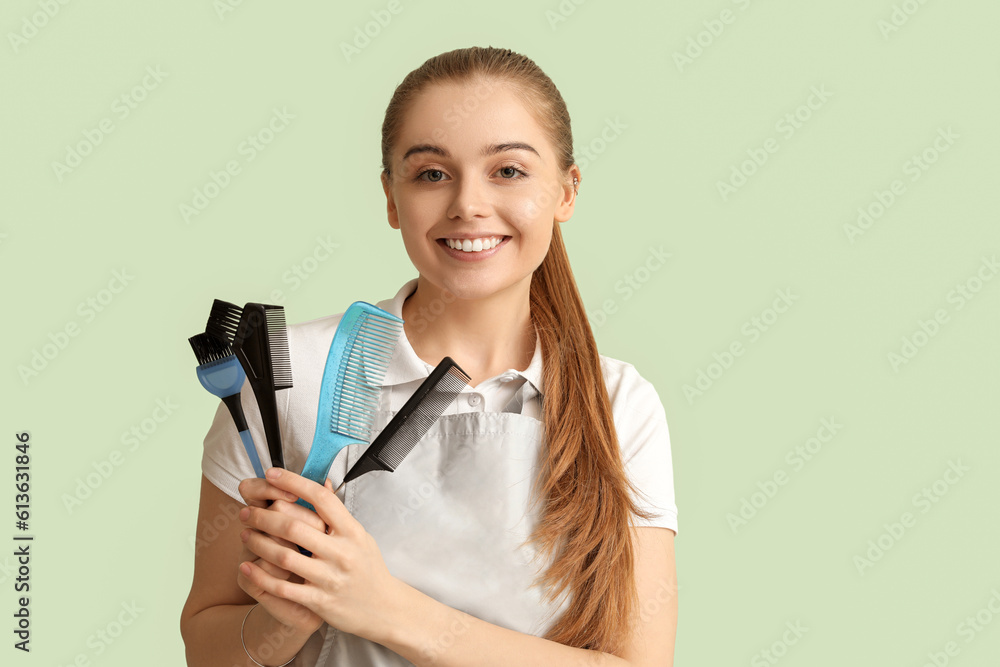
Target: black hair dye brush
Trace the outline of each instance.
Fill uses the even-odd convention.
[[[379,470],[393,472],[454,400],[459,393],[468,385],[470,378],[449,356],[441,361],[365,451],[362,456],[347,473],[337,492],[348,482],[368,472]]]
[[[272,465],[276,467],[284,467],[283,453],[279,427],[275,391],[293,387],[286,326],[283,307],[257,303],[247,303],[241,310],[237,305],[216,299],[214,303],[206,328],[207,333],[229,341],[246,374],[258,405]]]

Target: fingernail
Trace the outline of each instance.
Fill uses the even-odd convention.
[[[240,566],[240,570],[244,575],[249,576],[251,572],[250,564],[246,562],[242,562]]]
[[[250,532],[249,530],[245,530],[240,533],[240,537],[241,541],[246,542],[247,542],[249,537]]]
[[[271,467],[266,472],[266,477],[272,479],[279,478],[282,472],[282,469],[277,467]]]
[[[239,512],[239,517],[241,521],[245,521],[249,518],[250,511],[249,507],[245,507]]]

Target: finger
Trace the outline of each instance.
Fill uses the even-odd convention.
[[[282,538],[271,535],[271,536],[279,545],[297,548],[294,544]],[[255,555],[247,549],[245,544],[243,544],[244,553],[240,556],[242,560],[253,560]],[[254,530],[248,526],[247,526],[247,530]],[[243,523],[246,526],[245,520]]]
[[[267,480],[258,478],[248,478],[241,481],[237,487],[246,504],[260,507],[264,507],[268,505],[270,501],[280,500],[289,500],[294,502],[298,497],[269,483]]]
[[[239,558],[239,562],[246,561],[259,561],[258,564],[270,574],[273,576],[284,579],[290,578],[293,574],[279,567],[275,564],[262,559],[260,556],[249,548],[244,540]],[[243,532],[250,533],[251,529],[247,529]],[[243,539],[242,533],[240,538]]]
[[[281,513],[262,508],[249,507],[241,510],[239,518],[246,526],[271,537],[281,538],[295,544],[304,547],[310,551],[315,552],[317,546],[323,546],[323,541],[330,538],[324,530],[318,530],[308,524]]]
[[[275,578],[267,573],[255,563],[249,562],[242,562],[239,567],[240,574],[245,578],[250,587],[261,591],[261,597],[253,596],[263,602],[262,596],[267,594],[283,600],[297,603],[308,608],[312,597],[306,584],[298,584]]]
[[[252,559],[248,559],[251,560],[273,577],[281,579],[288,580],[294,575],[292,573],[271,562],[260,557],[257,557],[256,560]]]
[[[301,522],[310,527],[325,534],[327,533],[327,526],[316,513],[299,505],[282,500],[277,500],[268,508],[257,508],[257,511],[273,512]],[[238,516],[242,524],[248,527],[255,528],[258,526],[250,526],[248,519],[250,511],[249,507],[240,510]],[[278,535],[271,533],[273,537],[285,546],[293,546],[291,542]]]
[[[240,556],[240,561],[256,561],[263,560],[262,556],[249,545],[251,535],[255,534],[267,539],[274,541],[277,545],[296,549],[295,545],[283,539],[274,537],[249,528],[241,532],[240,537],[242,544],[242,550]],[[266,568],[272,575],[286,579],[294,574],[270,562]]]
[[[288,470],[272,467],[266,471],[267,481],[284,490],[294,494],[313,505],[321,519],[338,534],[349,535],[356,531],[357,523],[346,509],[341,501],[330,489]]]
[[[253,560],[258,556],[248,549],[244,541],[240,555],[240,561],[245,560]],[[295,547],[295,545],[281,538],[270,536],[270,537],[283,546]],[[252,530],[254,529],[247,528],[244,530]],[[241,532],[241,540],[243,539]]]
[[[322,576],[324,566],[316,559],[301,554],[295,546],[284,546],[277,543],[269,536],[250,529],[247,533],[246,544],[249,550],[265,561],[291,574],[295,574],[307,580],[314,581]],[[275,577],[287,580],[289,577]]]
[[[256,585],[243,575],[242,570],[238,568],[245,562],[253,562],[255,558],[252,552],[247,549],[243,549],[250,555],[245,559],[242,555],[238,565],[237,576],[237,583],[245,592],[256,600],[261,601],[261,595],[265,594],[264,590]]]
[[[278,544],[282,546],[293,548],[298,548],[293,543],[289,541],[279,537],[268,535],[269,538],[273,540]]]
[[[315,512],[296,503],[285,500],[276,500],[267,508],[271,510],[281,512],[293,518],[300,520],[318,530],[325,530],[326,524]]]
[[[253,477],[241,480],[237,487],[244,499],[265,499],[275,497],[285,497],[285,494],[279,491],[265,479]]]
[[[320,620],[311,610],[293,601],[271,594],[252,581],[250,577],[246,576],[243,572],[242,562],[237,571],[237,581],[241,588],[249,595],[258,601],[268,612],[273,617],[285,625],[297,627],[304,622],[309,623]]]

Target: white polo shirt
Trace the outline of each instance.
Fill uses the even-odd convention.
[[[659,515],[649,520],[634,517],[635,525],[667,527],[677,533],[677,510],[675,502],[670,440],[664,409],[655,389],[631,364],[599,355],[626,473],[640,494],[636,499],[639,506]],[[302,470],[312,442],[318,409],[317,402],[328,351],[342,313],[288,326],[288,337],[294,387],[277,392],[279,420],[286,468],[297,472]],[[534,393],[542,394],[542,350],[537,338],[533,358],[524,371],[512,368],[473,387],[466,387],[444,413],[501,412],[523,384],[527,396],[521,414],[542,420],[537,401],[526,400]],[[206,478],[229,496],[242,503],[237,484],[255,474],[227,409],[221,402],[204,441],[202,471]],[[380,409],[397,411],[435,367],[416,356],[403,331],[394,350],[383,384]],[[241,395],[242,403],[262,464],[268,468],[270,461],[258,411],[249,383],[245,383]],[[403,285],[394,298],[378,302],[377,306],[401,318],[403,301],[416,290],[416,278]],[[346,448],[337,455],[329,475],[336,488],[347,472]],[[344,490],[337,495],[344,500]]]

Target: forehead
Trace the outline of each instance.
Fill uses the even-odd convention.
[[[432,84],[415,98],[404,118],[394,152],[400,157],[409,146],[420,143],[441,145],[453,153],[477,153],[484,144],[521,141],[531,144],[544,156],[546,151],[552,150],[540,125],[511,84],[488,80],[465,83],[452,83]]]

